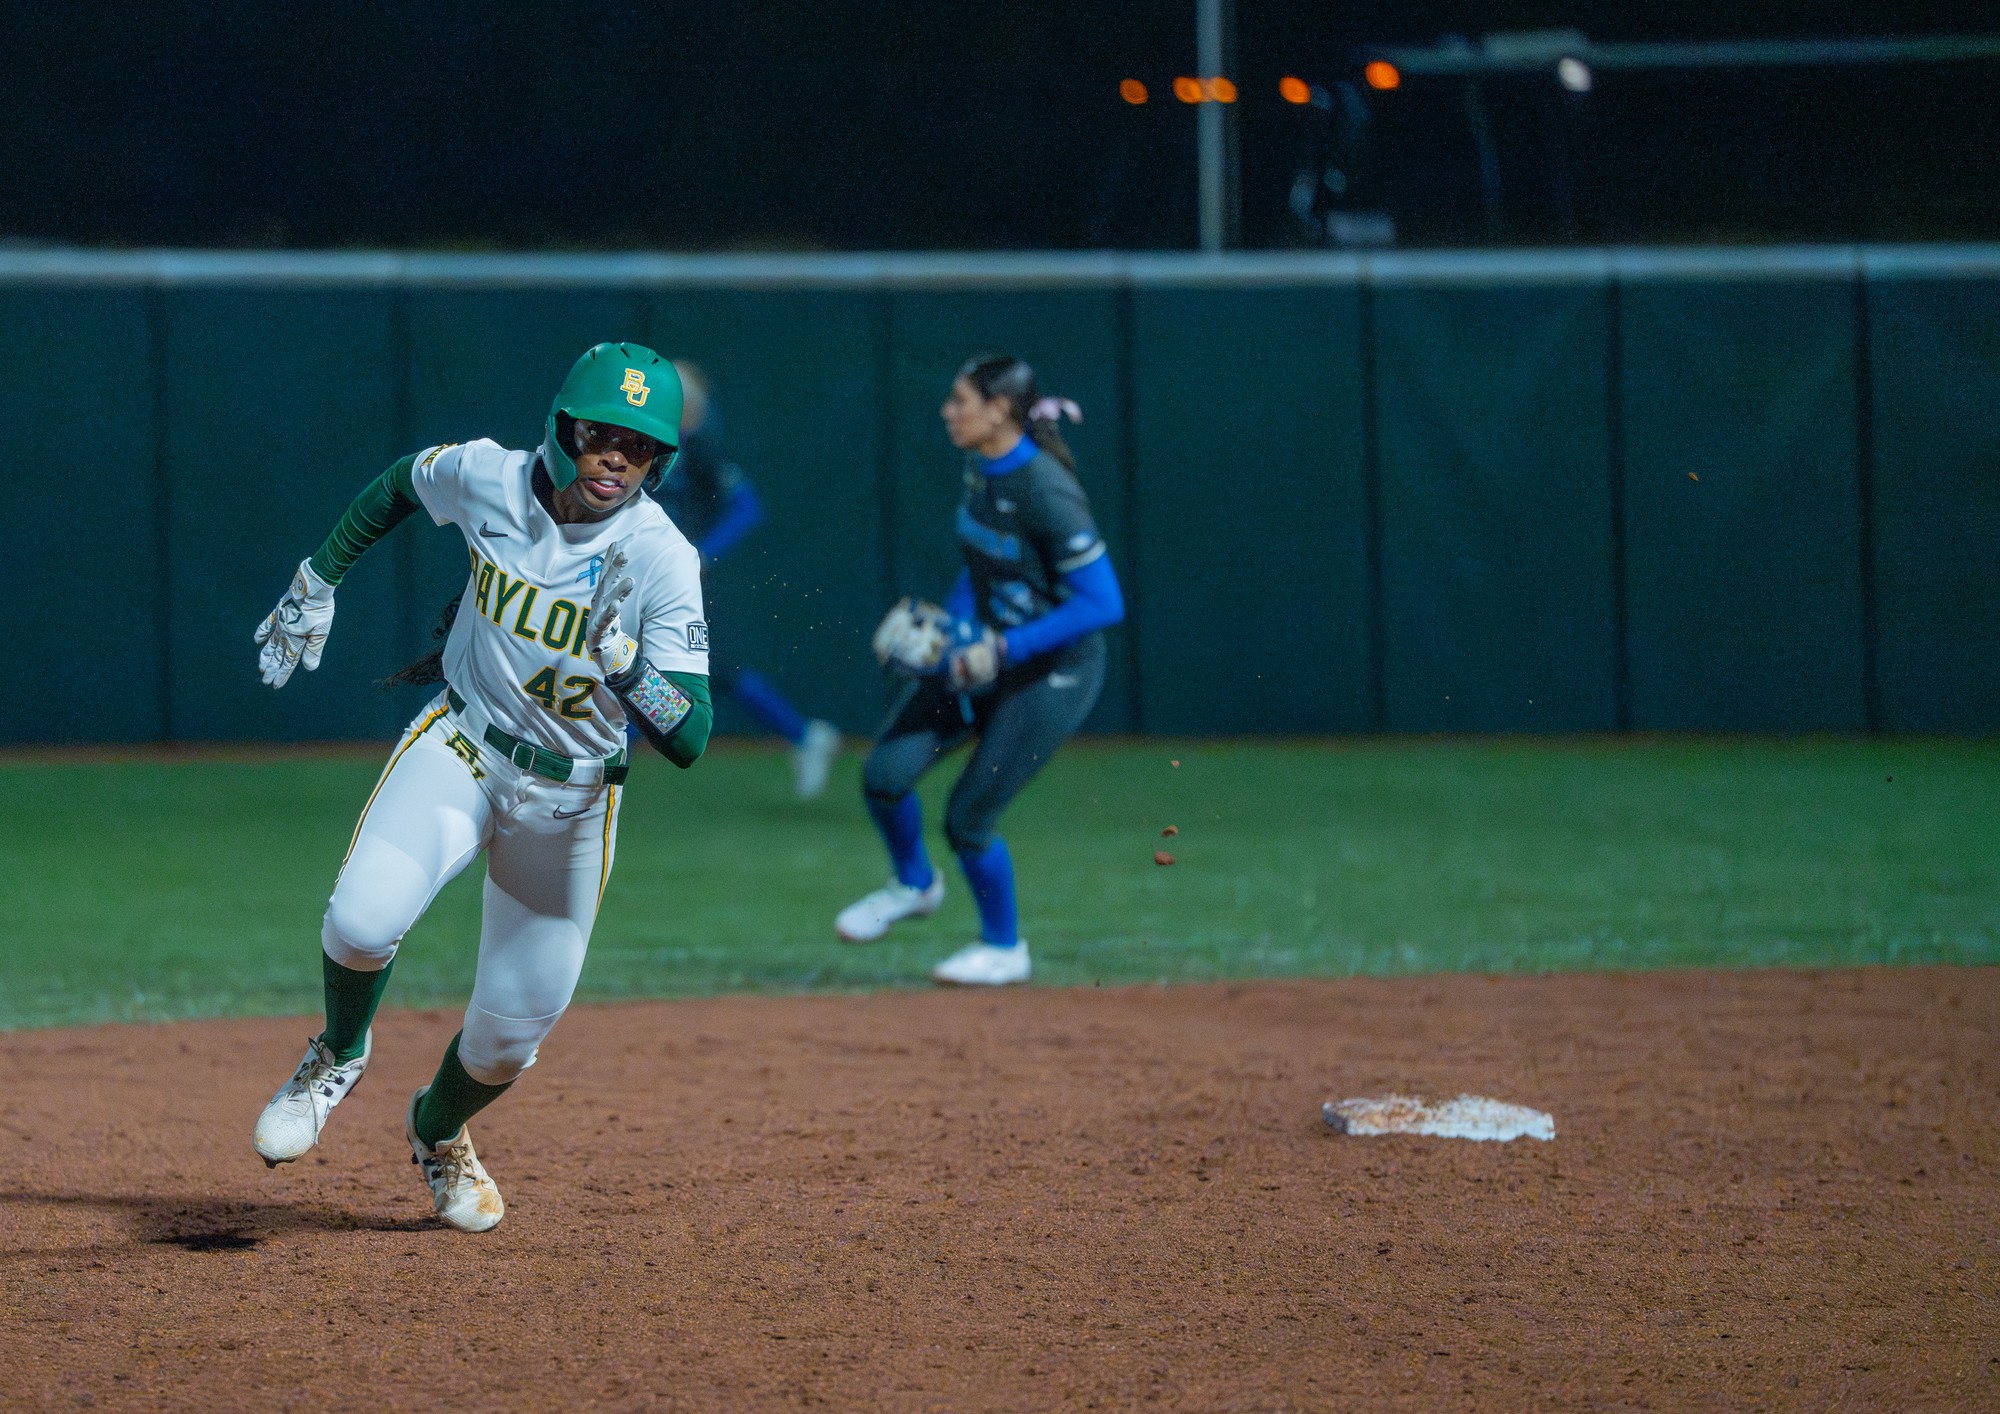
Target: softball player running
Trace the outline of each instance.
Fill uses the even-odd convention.
[[[302,1157],[370,1062],[371,1022],[401,940],[443,886],[484,850],[488,859],[477,967],[471,1001],[432,1081],[410,1099],[405,1132],[441,1219],[465,1231],[487,1231],[503,1218],[504,1202],[473,1149],[466,1122],[519,1077],[570,1002],[613,859],[629,722],[682,768],[701,756],[712,725],[697,552],[642,488],[662,477],[677,453],[682,387],[670,363],[637,344],[600,344],[579,358],[555,399],[538,451],[509,451],[488,440],[432,448],[398,462],[362,491],[256,633],[264,682],[282,688],[296,665],[317,668],[334,612],[334,586],[368,547],[418,508],[463,532],[472,565],[443,653],[446,688],[407,729],[364,808],[322,921],[326,1027],[256,1121],[252,1145],[270,1166]]]
[[[905,601],[889,611],[874,639],[878,659],[915,678],[888,717],[864,768],[864,798],[890,854],[894,873],[886,885],[841,911],[835,923],[839,936],[854,943],[878,939],[897,921],[934,913],[943,900],[943,881],[926,856],[915,783],[943,754],[974,737],[978,744],[949,798],[944,829],[978,906],[982,937],[933,968],[934,981],[967,986],[1025,982],[1031,973],[1028,946],[1018,933],[1011,857],[995,830],[1000,814],[1087,716],[1103,684],[1106,652],[1102,630],[1124,618],[1122,593],[1056,422],[1064,411],[1077,420],[1075,405],[1039,397],[1031,367],[1017,358],[975,358],[960,369],[941,412],[950,441],[967,454],[956,530],[965,564],[943,608]]]

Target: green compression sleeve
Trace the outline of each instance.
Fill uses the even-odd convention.
[[[313,569],[329,583],[337,585],[362,554],[419,507],[412,477],[415,454],[400,459],[354,497],[335,528],[311,558]]]
[[[664,675],[691,699],[691,709],[676,730],[659,747],[677,766],[684,769],[692,766],[705,750],[713,723],[713,711],[707,675],[670,671]]]

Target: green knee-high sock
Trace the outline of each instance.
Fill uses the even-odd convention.
[[[469,1119],[504,1093],[513,1082],[491,1085],[480,1082],[469,1075],[459,1058],[460,1034],[452,1039],[428,1091],[418,1106],[415,1122],[417,1136],[432,1147],[458,1134]]]
[[[347,968],[322,953],[326,1023],[321,1039],[333,1052],[336,1060],[343,1063],[354,1060],[362,1054],[368,1029],[389,977],[394,958],[379,971],[365,972]]]

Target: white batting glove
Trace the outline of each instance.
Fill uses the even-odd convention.
[[[1005,660],[1005,639],[989,626],[981,626],[979,637],[953,650],[946,661],[946,672],[951,687],[957,692],[978,692],[991,685],[996,679]]]
[[[309,559],[301,563],[285,596],[255,631],[254,641],[261,646],[258,660],[262,681],[274,689],[282,687],[300,663],[309,672],[318,668],[334,614],[334,585],[324,580],[312,567]]]
[[[620,606],[635,590],[634,582],[625,572],[630,563],[619,541],[610,546],[597,581],[590,611],[587,648],[607,681],[618,678],[631,668],[639,652],[638,641],[623,631],[619,613]]]

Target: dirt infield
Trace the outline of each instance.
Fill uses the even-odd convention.
[[[401,1140],[402,1107],[457,1023],[449,1013],[387,1014],[371,1071],[313,1158],[271,1173],[249,1151],[249,1124],[311,1029],[297,1019],[0,1035],[0,1402],[11,1408],[412,1408],[1254,1409],[1599,1407],[1992,1408],[2000,1391],[2000,971],[1879,971],[1391,981],[682,1002],[579,1009],[563,1022],[537,1070],[473,1128],[511,1209],[496,1233],[474,1238],[439,1228]],[[1334,1136],[1319,1123],[1321,1100],[1392,1090],[1493,1095],[1553,1112],[1558,1138],[1501,1145]]]

